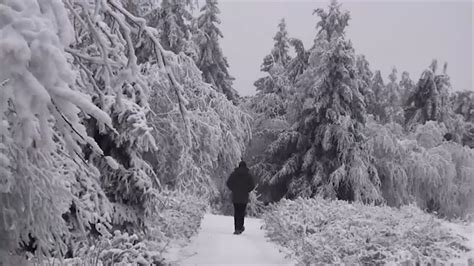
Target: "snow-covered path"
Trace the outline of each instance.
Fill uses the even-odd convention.
[[[279,252],[278,246],[270,242],[264,235],[264,231],[260,228],[263,222],[259,219],[251,218],[245,218],[245,226],[246,230],[240,235],[233,235],[233,217],[217,215],[206,214],[202,222],[201,229],[197,236],[192,239],[190,244],[177,252],[173,257],[177,258],[173,261],[178,265],[295,265],[291,261],[284,258],[284,254]]]

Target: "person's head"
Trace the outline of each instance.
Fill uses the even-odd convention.
[[[245,168],[246,166],[246,165],[245,161],[242,160],[239,164],[239,168]]]

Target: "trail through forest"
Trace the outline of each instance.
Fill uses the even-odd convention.
[[[285,258],[285,254],[278,245],[271,243],[269,239],[265,237],[265,231],[261,229],[262,223],[262,219],[250,218],[246,218],[245,224],[246,230],[242,235],[232,235],[233,223],[233,217],[229,216],[206,214],[203,220],[200,231],[197,236],[193,238],[189,244],[182,248],[171,248],[165,257],[173,265],[296,265],[295,261]],[[463,264],[474,255],[474,223],[464,226],[446,221],[443,225],[457,234],[467,238],[466,246],[472,250],[460,258],[451,261],[451,262]]]
[[[245,223],[246,230],[240,235],[233,235],[233,216],[227,216],[207,214],[203,220],[199,234],[191,240],[189,245],[180,250],[175,250],[174,254],[168,254],[169,261],[173,261],[176,265],[277,265],[294,265],[294,263],[285,258],[285,254],[279,251],[278,245],[272,243],[265,237],[264,232],[261,228],[262,222],[260,219],[252,218],[246,218]]]

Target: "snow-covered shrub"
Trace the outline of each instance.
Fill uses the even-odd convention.
[[[259,194],[257,194],[256,190],[254,190],[250,192],[249,197],[249,202],[247,205],[246,213],[248,216],[255,217],[261,217],[265,210],[265,207],[263,203]]]
[[[70,264],[77,265],[85,264],[88,265],[112,265],[117,264],[121,265],[130,264],[136,264],[145,265],[158,264],[162,263],[163,259],[156,243],[152,241],[145,240],[141,237],[135,234],[130,234],[116,230],[112,233],[108,232],[106,228],[99,224],[102,229],[100,230],[101,234],[98,241],[93,245],[85,248],[87,249],[82,256],[77,258],[78,259],[77,264],[73,262]]]
[[[368,143],[381,181],[383,197],[390,206],[397,206],[415,202],[419,207],[446,217],[464,217],[474,212],[474,150],[466,146],[461,145],[453,141],[444,141],[444,136],[447,130],[443,123],[438,123],[434,121],[430,121],[423,125],[418,125],[413,132],[406,136],[399,125],[395,124],[381,125],[373,122],[369,123],[366,129],[366,133],[369,138]]]
[[[186,241],[197,232],[199,228],[204,215],[208,207],[208,202],[192,190],[174,191],[164,190],[157,194],[152,206],[148,206],[146,225],[148,238],[152,240],[158,242],[162,245],[161,250],[164,250],[171,241]]]
[[[268,212],[264,213],[265,228],[269,237],[281,245],[289,249],[300,265],[327,264],[376,264],[417,262],[423,264],[435,262],[444,263],[450,260],[461,256],[464,252],[469,250],[465,242],[465,238],[450,231],[442,225],[443,221],[428,214],[413,206],[404,206],[399,209],[381,206],[373,206],[336,200],[326,200],[318,197],[310,199],[282,200],[278,203],[271,206]]]
[[[109,224],[95,223],[95,229],[98,235],[97,239],[90,239],[90,244],[86,244],[76,241],[73,253],[75,257],[65,261],[66,265],[103,265],[124,264],[143,264],[145,265],[156,264],[160,265],[165,263],[163,255],[167,248],[173,245],[184,245],[192,236],[198,232],[202,219],[207,208],[207,202],[200,197],[193,195],[191,191],[171,191],[165,190],[153,195],[153,200],[147,201],[146,209],[144,231],[137,231],[133,233],[111,229]]]

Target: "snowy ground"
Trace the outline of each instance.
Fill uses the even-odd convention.
[[[457,234],[466,238],[467,238],[466,246],[471,250],[465,254],[460,259],[454,260],[453,259],[452,263],[458,263],[461,265],[466,265],[467,262],[470,258],[474,263],[474,223],[472,223],[468,225],[463,225],[456,223],[445,222],[445,226]]]
[[[167,261],[177,265],[295,265],[289,260],[284,258],[286,254],[279,252],[279,247],[264,236],[264,231],[260,228],[263,222],[259,219],[251,218],[245,218],[245,226],[246,230],[240,235],[233,235],[233,217],[229,216],[206,214],[202,223],[201,229],[197,236],[192,239],[189,245],[181,249],[173,249],[166,255]]]
[[[264,232],[261,228],[262,222],[260,219],[250,218],[246,218],[245,223],[246,231],[241,235],[233,235],[233,217],[229,216],[206,214],[202,223],[200,231],[197,236],[192,239],[190,244],[182,248],[171,248],[165,256],[167,262],[169,262],[173,265],[296,265],[290,260],[285,258],[285,254],[279,251],[280,249],[276,244],[272,243],[264,236]],[[474,223],[467,226],[446,222],[445,226],[462,236],[468,238],[467,245],[472,250],[461,258],[452,262],[461,265],[465,265],[468,258],[474,258]]]

